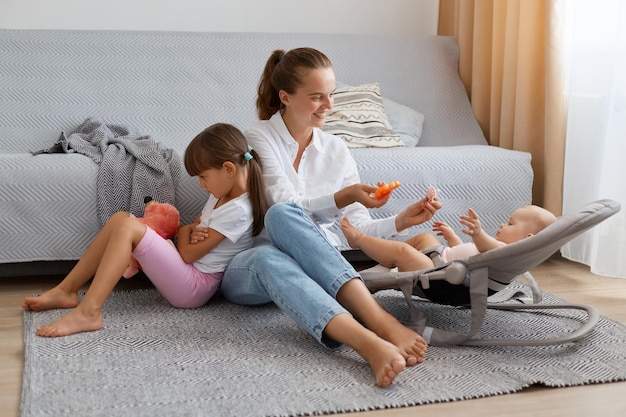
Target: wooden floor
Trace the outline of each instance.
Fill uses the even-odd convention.
[[[344,416],[375,417],[388,416],[392,417],[415,416],[425,417],[440,416],[452,417],[495,416],[560,416],[579,417],[596,416],[609,417],[626,415],[626,381],[616,383],[588,385],[579,387],[561,388],[530,387],[518,393],[485,398],[380,411],[349,414]],[[23,364],[23,336],[21,303],[24,296],[39,293],[56,283],[61,277],[44,277],[10,278],[0,277],[0,417],[15,417],[19,415],[19,403],[21,388]],[[601,277],[591,274],[588,267],[555,256],[531,271],[533,275],[543,290],[571,302],[591,304],[599,309],[602,315],[626,324],[626,279],[614,279]],[[116,289],[143,288],[152,285],[145,279],[122,280]]]

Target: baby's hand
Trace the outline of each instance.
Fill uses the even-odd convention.
[[[467,215],[461,215],[460,220],[461,224],[467,228],[461,231],[470,236],[474,236],[478,235],[481,231],[481,225],[477,213],[470,208]]]
[[[453,230],[447,223],[439,221],[434,221],[436,222],[433,222],[432,230],[435,232],[437,236],[443,236],[445,240],[449,240],[450,237],[455,234]]]

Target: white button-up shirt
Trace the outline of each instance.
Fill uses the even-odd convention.
[[[367,209],[360,203],[353,203],[341,210],[336,207],[334,194],[345,187],[360,182],[356,163],[344,141],[339,137],[326,133],[320,129],[314,127],[312,141],[303,152],[297,172],[293,167],[298,151],[298,144],[289,132],[279,111],[268,120],[256,122],[244,132],[249,144],[259,154],[262,159],[267,202],[271,205],[277,202],[292,202],[298,204],[323,227],[331,243],[337,245],[341,243],[338,236],[328,229],[343,216],[347,216],[351,223],[366,234],[386,238],[396,235],[395,217],[384,219],[372,219]]]

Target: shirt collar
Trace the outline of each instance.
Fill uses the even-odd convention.
[[[322,145],[322,130],[318,128],[313,128],[313,132],[312,141],[311,143],[316,150],[321,153],[323,152],[324,148]]]
[[[279,134],[281,140],[288,145],[292,145],[295,141],[288,129],[283,119],[280,110],[271,117],[269,121]],[[313,128],[313,132],[311,144],[318,152],[323,152],[324,147],[322,145],[321,135],[322,131],[318,128]]]

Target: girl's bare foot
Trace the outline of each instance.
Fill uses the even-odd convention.
[[[67,293],[56,287],[54,287],[38,297],[25,297],[23,304],[23,309],[33,311],[39,311],[62,308],[64,309],[77,307],[78,303],[78,297],[77,293]]]
[[[359,249],[359,239],[363,236],[363,232],[362,232],[353,226],[345,216],[341,222],[341,227],[342,231],[345,236],[348,243],[351,248],[355,249]]]
[[[82,332],[93,331],[101,329],[103,326],[103,322],[101,314],[99,312],[94,315],[86,313],[77,308],[54,322],[48,324],[37,328],[36,332],[38,336],[49,337],[56,337],[65,336]]]
[[[391,343],[384,340],[372,333],[371,340],[361,346],[355,347],[355,351],[367,361],[375,374],[376,381],[376,385],[382,388],[388,387],[394,380],[406,367],[406,361],[398,348]]]

